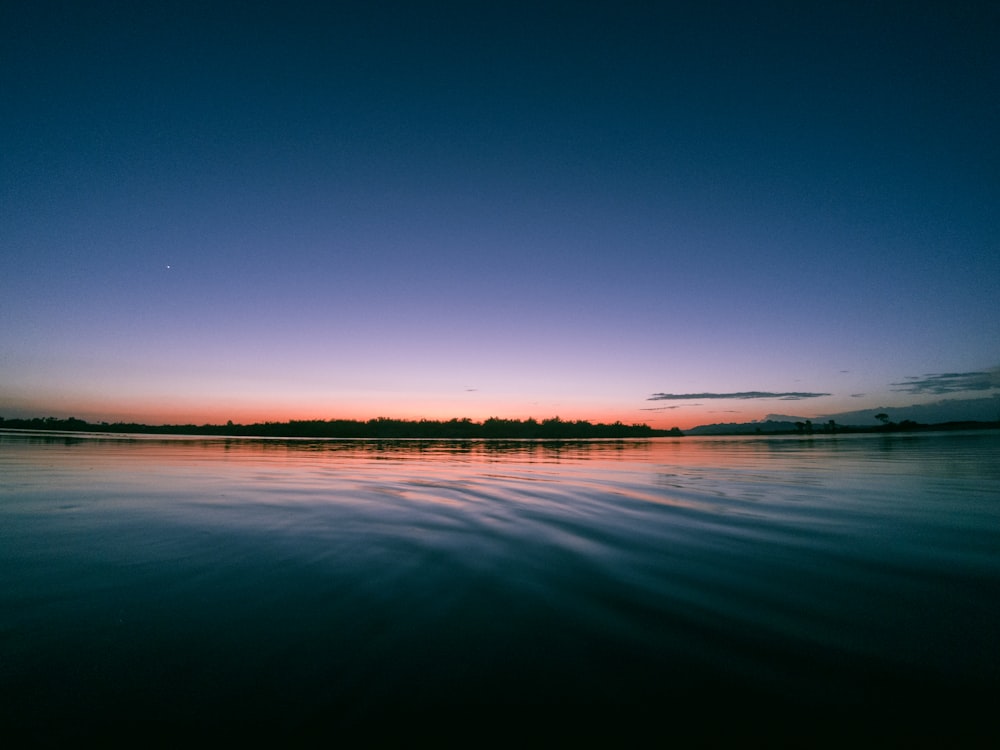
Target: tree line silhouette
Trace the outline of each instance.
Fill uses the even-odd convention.
[[[667,430],[655,429],[645,424],[593,423],[585,420],[565,421],[557,416],[540,421],[530,418],[523,420],[492,417],[479,423],[468,418],[441,420],[408,420],[380,417],[364,421],[339,419],[323,420],[293,420],[285,422],[267,422],[245,425],[228,422],[224,425],[204,424],[158,425],[118,422],[90,423],[74,417],[59,419],[54,417],[23,419],[0,419],[0,428],[81,432],[264,437],[365,438],[498,439],[574,439],[658,437],[684,435],[677,427]]]

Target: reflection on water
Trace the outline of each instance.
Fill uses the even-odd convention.
[[[984,702],[1000,685],[1000,460],[1000,434],[980,433],[583,441],[343,441],[0,435],[0,624],[3,702],[29,727],[108,727],[124,720],[203,728],[244,723],[301,736],[337,727],[426,728],[445,712],[519,728],[527,718],[559,731],[668,725],[694,733],[727,731],[735,725],[695,722],[708,708],[742,718],[747,731],[782,732],[808,716],[811,735],[876,721],[887,731],[913,736],[960,721],[978,729]],[[928,727],[929,705],[944,721]]]

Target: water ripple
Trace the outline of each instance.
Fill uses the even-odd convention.
[[[39,668],[61,674],[94,711],[124,702],[141,714],[164,700],[188,716],[209,699],[223,711],[274,710],[290,724],[333,711],[336,716],[373,717],[388,705],[647,706],[755,694],[776,705],[857,708],[888,688],[931,698],[947,687],[964,695],[999,685],[1000,659],[995,636],[1000,619],[1000,488],[996,434],[887,442],[869,440],[681,440],[545,445],[180,440],[21,442],[0,435],[0,613],[4,698],[23,706],[19,694],[45,698],[61,712],[76,710],[38,680]]]

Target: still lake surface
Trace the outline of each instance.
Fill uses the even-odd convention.
[[[642,727],[660,732],[806,731],[813,740],[848,726],[904,735],[990,731],[1000,676],[1000,432],[980,432],[792,437],[730,437],[597,441],[365,441],[0,434],[0,711],[22,728],[72,734],[131,726],[274,730],[290,737],[343,728],[410,731],[441,729],[467,719],[496,728],[547,726],[552,731]]]

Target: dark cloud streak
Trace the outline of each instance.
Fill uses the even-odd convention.
[[[996,367],[989,370],[976,372],[931,374],[920,376],[907,376],[904,382],[892,383],[894,391],[912,394],[922,394],[941,395],[969,391],[984,391],[1000,389],[1000,367]]]
[[[646,400],[666,400],[670,401],[679,400],[710,399],[738,399],[743,400],[760,399],[798,400],[828,396],[832,394],[826,393],[802,392],[774,392],[747,391],[743,392],[723,393],[698,393],[686,394],[656,393]]]

